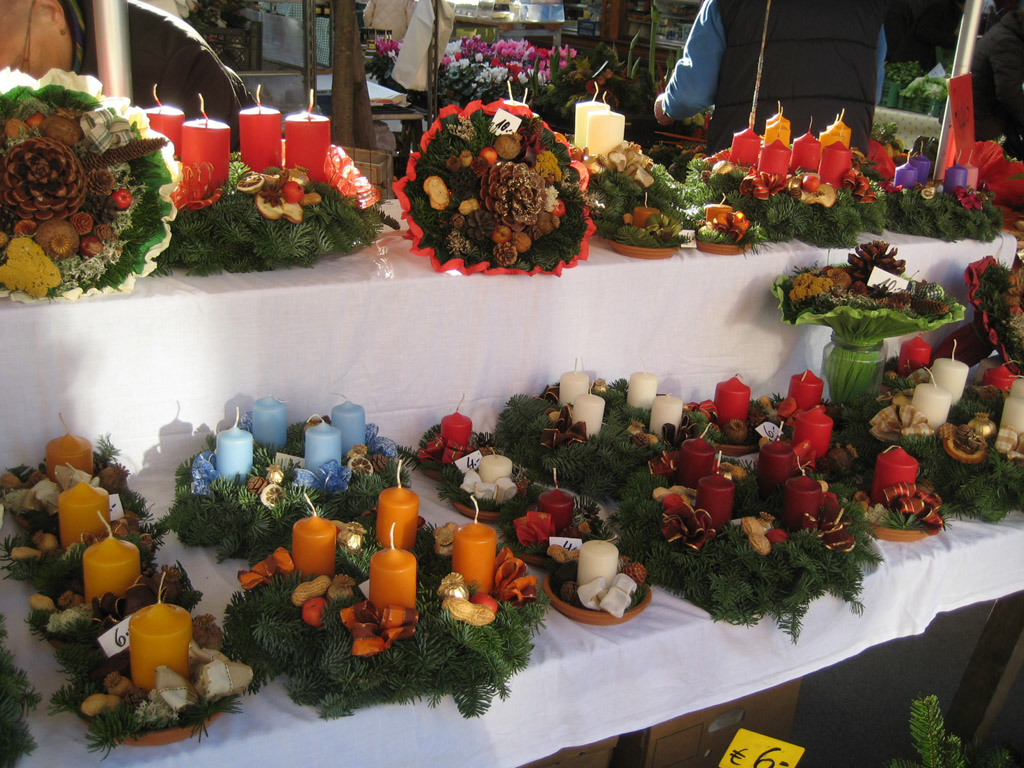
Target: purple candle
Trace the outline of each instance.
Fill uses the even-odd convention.
[[[955,163],[948,167],[945,172],[943,185],[945,191],[949,192],[958,187],[967,187],[968,173],[966,168],[958,163]]]
[[[893,182],[895,186],[903,187],[905,189],[912,189],[918,180],[917,175],[917,169],[910,161],[896,168]]]
[[[931,171],[931,162],[923,155],[918,155],[911,158],[907,161],[917,169],[917,183],[926,184],[930,177]]]

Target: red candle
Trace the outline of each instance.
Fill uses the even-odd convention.
[[[696,489],[699,479],[713,473],[716,453],[714,446],[703,438],[693,438],[683,442],[678,453],[677,466],[675,477],[676,482],[681,484],[688,488]]]
[[[985,371],[983,375],[983,384],[996,386],[1003,390],[1008,392],[1016,379],[1016,375],[1006,365],[990,368]]]
[[[794,450],[790,444],[773,440],[760,448],[756,471],[761,498],[769,496],[780,485],[792,476],[796,470],[796,459]]]
[[[932,347],[919,336],[915,336],[911,339],[905,341],[901,344],[898,358],[897,371],[901,376],[907,376],[912,372],[928,365],[931,359]]]
[[[734,164],[751,166],[756,164],[761,146],[761,137],[749,127],[743,131],[735,133],[730,150],[730,159]]]
[[[794,140],[792,149],[789,169],[791,173],[799,169],[814,171],[819,168],[821,156],[821,143],[809,132]]]
[[[795,374],[791,377],[788,396],[794,399],[799,410],[808,410],[821,403],[824,382],[809,370],[805,370],[802,374]]]
[[[714,400],[718,415],[718,424],[724,424],[735,417],[746,422],[749,409],[751,390],[735,375],[734,377],[717,385]]]
[[[175,155],[179,155],[182,145],[182,133],[185,120],[184,112],[174,107],[160,105],[146,110],[151,129],[165,136],[173,146]]]
[[[440,435],[446,441],[460,445],[468,445],[472,431],[472,420],[457,411],[455,413],[447,415],[441,419],[440,428]]]
[[[852,151],[841,142],[837,141],[824,147],[821,153],[821,159],[818,171],[822,182],[830,184],[835,187],[840,187],[842,183],[842,177],[852,166]]]
[[[281,113],[275,109],[259,105],[239,111],[239,137],[242,162],[255,172],[261,172],[270,167],[282,168],[281,121]]]
[[[777,175],[786,175],[789,167],[791,153],[788,147],[780,140],[776,140],[761,148],[757,166],[759,172]]]
[[[901,447],[896,447],[879,454],[876,460],[875,471],[871,489],[870,500],[872,504],[884,503],[883,489],[901,483],[916,483],[919,463]]]
[[[794,428],[792,441],[795,445],[807,440],[816,459],[827,455],[833,428],[833,420],[825,414],[823,410],[818,408],[799,413],[794,420]]]
[[[816,528],[823,491],[821,486],[816,480],[803,475],[789,478],[785,483],[783,500],[782,523],[785,528],[790,531]]]
[[[556,535],[572,525],[575,504],[572,496],[559,489],[555,488],[541,493],[537,501],[539,511],[550,515]]]
[[[289,168],[301,167],[307,169],[311,181],[327,182],[328,178],[325,166],[330,147],[330,120],[326,117],[308,112],[303,112],[288,116],[285,121],[286,161]]]
[[[717,530],[728,524],[731,518],[736,488],[734,482],[720,474],[716,473],[700,478],[697,485],[696,508],[706,510],[711,517],[713,528]]]
[[[226,124],[206,117],[185,122],[183,126],[180,152],[182,165],[190,166],[208,162],[213,166],[212,181],[218,186],[224,183],[228,177],[230,150],[230,127]]]

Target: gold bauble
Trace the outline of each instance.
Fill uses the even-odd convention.
[[[998,431],[997,425],[989,418],[989,414],[984,412],[977,412],[974,416],[968,423],[978,437],[987,441],[994,439]]]
[[[351,552],[358,552],[362,549],[364,537],[368,531],[358,522],[349,522],[345,523],[338,521],[333,521],[338,530],[338,536],[337,540],[338,544]]]
[[[452,572],[443,578],[438,589],[438,595],[443,598],[459,598],[468,600],[470,594],[464,578],[460,573]]]

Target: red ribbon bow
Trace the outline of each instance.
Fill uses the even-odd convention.
[[[547,544],[550,537],[556,534],[552,517],[549,513],[545,513],[535,510],[528,510],[525,516],[514,519],[513,523],[517,538],[523,546],[531,546],[539,544]]]
[[[717,422],[718,416],[716,404],[711,400],[705,400],[700,402],[689,402],[683,407],[687,411],[696,411],[706,416],[709,420]]]
[[[906,516],[913,516],[917,518],[926,532],[930,535],[937,535],[944,527],[944,521],[938,511],[941,507],[942,501],[941,497],[933,492],[928,493],[918,487],[917,483],[900,483],[895,485],[884,488],[882,492],[887,506],[892,510]]]
[[[661,456],[650,459],[648,463],[649,470],[652,475],[659,476],[663,476],[674,475],[676,468],[675,458],[677,454],[675,452],[671,453],[663,451]]]
[[[664,507],[661,530],[663,535],[668,542],[680,541],[688,547],[698,551],[715,536],[711,515],[705,509],[695,509],[678,494],[669,494],[662,499]]]
[[[825,547],[831,550],[845,552],[852,551],[856,543],[853,535],[848,529],[848,522],[843,519],[843,510],[835,494],[830,491],[823,494],[818,516],[815,526],[818,534]]]
[[[417,458],[421,460],[432,461],[444,464],[451,464],[466,455],[469,451],[469,446],[457,443],[437,434],[425,447],[418,450]]]
[[[372,185],[342,148],[336,145],[331,145],[325,163],[325,170],[331,186],[344,196],[355,199],[358,207],[364,209],[380,201],[380,192]]]
[[[340,614],[343,623],[353,635],[352,655],[366,657],[374,656],[389,649],[396,640],[413,638],[418,620],[418,612],[414,609],[394,605],[390,605],[379,611],[371,602],[367,600],[343,609]]]
[[[956,187],[953,191],[953,193],[961,204],[963,208],[970,210],[981,210],[983,206],[979,195],[974,190],[969,190],[963,187]]]
[[[787,179],[784,174],[771,174],[764,172],[760,172],[752,168],[748,174],[740,181],[739,192],[744,195],[753,197],[760,200],[767,200],[771,195],[786,191]]]
[[[844,173],[842,180],[842,185],[851,190],[852,197],[856,200],[862,203],[869,203],[877,201],[877,196],[870,186],[870,183],[867,177],[855,169],[851,168]]]
[[[182,176],[181,180],[171,196],[172,201],[178,210],[186,209],[195,210],[207,207],[218,201],[223,194],[223,188],[217,187],[213,182],[213,165],[208,161],[182,167]]]

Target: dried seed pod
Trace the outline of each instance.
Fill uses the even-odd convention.
[[[339,598],[350,598],[354,594],[355,580],[350,576],[343,574],[339,574],[334,576],[326,593],[328,600],[332,601]]]

